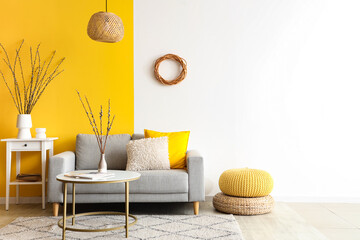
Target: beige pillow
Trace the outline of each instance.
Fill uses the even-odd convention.
[[[168,148],[168,137],[161,137],[157,138],[146,138],[138,140],[134,140],[129,142],[126,147],[127,149],[127,156],[128,158],[127,163],[126,170],[132,171],[149,170],[166,170],[170,169],[169,155]]]

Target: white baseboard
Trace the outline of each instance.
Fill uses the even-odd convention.
[[[213,197],[214,196],[208,196],[210,195],[206,196],[205,197],[205,201],[212,201]]]
[[[290,196],[274,196],[272,195],[275,201],[282,202],[303,202],[308,203],[312,202],[319,203],[360,203],[360,198],[356,197],[318,197]],[[205,197],[206,201],[212,201],[212,199],[213,195],[208,195]]]
[[[19,204],[27,204],[42,203],[42,198],[40,197],[20,197],[19,200]],[[10,197],[9,200],[10,204],[15,204],[16,200],[16,197]],[[0,197],[0,204],[5,204],[5,197]],[[47,200],[45,199],[46,201],[44,202],[47,202]]]
[[[360,198],[354,197],[313,197],[293,196],[274,196],[272,197],[276,200],[274,201],[285,202],[307,202],[326,203],[360,203]]]
[[[287,196],[273,196],[274,200],[280,202],[304,202],[331,203],[360,203],[360,198],[348,197],[317,197]],[[19,204],[30,204],[41,203],[42,201],[41,197],[20,197],[19,200]],[[10,204],[15,204],[16,197],[10,197],[9,200]],[[212,201],[213,196],[208,194],[205,198],[206,201]],[[0,197],[0,204],[5,204],[5,197]],[[47,200],[46,198],[46,202],[47,204]]]

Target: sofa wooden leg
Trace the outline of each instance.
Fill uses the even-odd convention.
[[[194,214],[197,215],[199,214],[199,201],[195,202],[193,202],[194,206]]]
[[[59,203],[53,203],[53,216],[58,216],[59,208]]]

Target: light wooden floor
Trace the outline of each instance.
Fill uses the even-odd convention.
[[[330,240],[360,240],[360,204],[350,204],[342,203],[344,204],[334,203],[287,203],[287,205],[296,211],[298,215],[299,215],[323,234]]]
[[[320,240],[324,239],[335,240],[360,240],[360,204],[331,204],[309,203],[287,203],[277,202],[273,211],[268,214],[256,216],[235,216],[243,233],[245,240]],[[35,216],[52,216],[52,207],[49,203],[45,210],[41,210],[41,204],[22,204],[20,205],[10,205],[10,211],[4,211],[4,205],[0,205],[0,228],[6,225],[18,217]],[[134,203],[129,205],[131,213],[138,214],[192,214],[193,209],[191,203],[141,204]],[[92,210],[114,210],[123,211],[123,204],[111,204],[97,205],[79,204],[77,207],[77,212],[82,212]],[[212,207],[211,198],[209,200],[200,204],[200,214],[221,214]]]

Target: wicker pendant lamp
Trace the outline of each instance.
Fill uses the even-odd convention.
[[[122,21],[120,17],[113,13],[107,11],[107,0],[105,0],[105,6],[106,12],[98,12],[92,15],[89,21],[87,29],[87,33],[90,38],[96,41],[103,42],[114,43],[118,42],[123,39],[124,33],[124,29]]]

